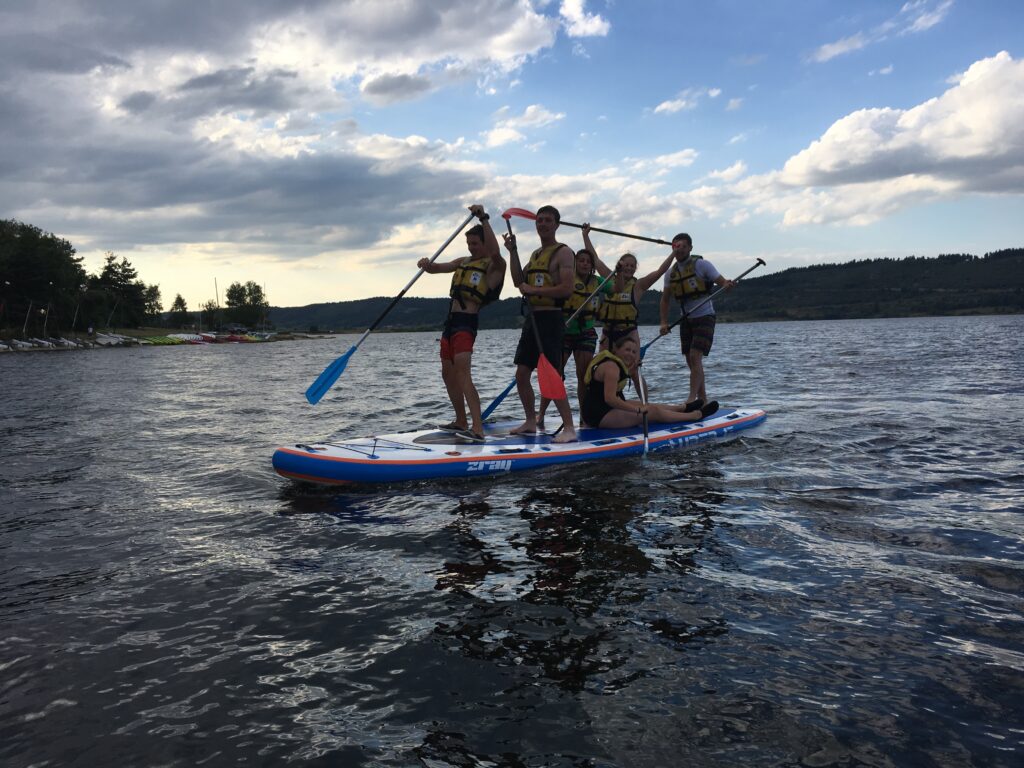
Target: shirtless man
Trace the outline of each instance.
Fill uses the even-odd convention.
[[[514,235],[504,234],[505,243],[510,255],[510,271],[514,284],[530,304],[530,310],[515,353],[517,390],[525,411],[525,422],[511,432],[516,434],[537,432],[536,400],[531,379],[541,352],[554,367],[561,360],[564,334],[564,320],[561,309],[563,303],[572,294],[574,286],[574,254],[571,248],[557,241],[555,236],[560,220],[560,213],[552,206],[544,206],[537,210],[535,225],[542,246],[532,253],[525,269],[521,266]],[[554,401],[563,423],[561,431],[553,438],[553,442],[564,443],[576,441],[577,437],[568,398]],[[538,349],[536,339],[539,334],[542,349]],[[535,323],[537,331],[536,336],[533,327]]]
[[[451,300],[441,340],[442,377],[455,412],[455,420],[441,428],[473,442],[484,442],[480,399],[472,378],[472,353],[478,328],[480,309],[499,297],[505,274],[505,260],[501,257],[498,243],[482,205],[471,205],[468,210],[481,222],[466,232],[467,247],[470,255],[441,263],[422,258],[416,264],[427,273],[454,273],[450,291]],[[472,420],[472,429],[467,423],[466,406]]]

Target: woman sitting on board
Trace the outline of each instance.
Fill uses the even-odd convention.
[[[641,425],[645,411],[651,423],[673,423],[699,420],[715,413],[719,407],[716,400],[706,404],[698,400],[687,411],[687,406],[652,403],[645,404],[639,400],[624,400],[622,396],[625,385],[635,371],[640,359],[639,343],[630,336],[624,336],[612,343],[612,351],[605,350],[595,356],[585,374],[585,390],[583,395],[582,418],[589,426],[603,428],[620,428]]]

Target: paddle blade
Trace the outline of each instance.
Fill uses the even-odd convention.
[[[353,346],[348,352],[336,359],[329,365],[324,370],[305,392],[305,397],[310,404],[317,404],[331,388],[346,368],[349,359],[357,348]]]
[[[509,208],[502,213],[502,217],[507,220],[514,216],[525,218],[532,220],[536,220],[536,214],[528,210],[520,208]]]
[[[550,400],[561,400],[568,399],[563,380],[558,372],[542,353],[539,358],[537,367],[538,379],[541,395]]]

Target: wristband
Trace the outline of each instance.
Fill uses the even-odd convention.
[[[481,214],[477,217],[480,222],[484,222],[489,220],[489,214],[484,213],[482,214]]]

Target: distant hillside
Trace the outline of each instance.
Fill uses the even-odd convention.
[[[745,278],[741,286],[715,302],[722,321],[895,317],[933,315],[1024,313],[1024,247],[987,253],[982,257],[965,254],[949,254],[931,258],[877,259],[794,268],[770,275]],[[391,296],[362,300],[308,305],[304,307],[271,308],[270,320],[278,329],[331,331],[364,330],[390,304]],[[446,298],[427,299],[404,297],[383,321],[381,330],[424,330],[440,328],[449,304]],[[508,297],[488,307],[481,316],[481,328],[515,328],[522,323],[519,298],[514,296],[511,281],[506,281],[504,295]],[[641,303],[641,320],[646,324],[657,323],[660,292],[651,289]]]

